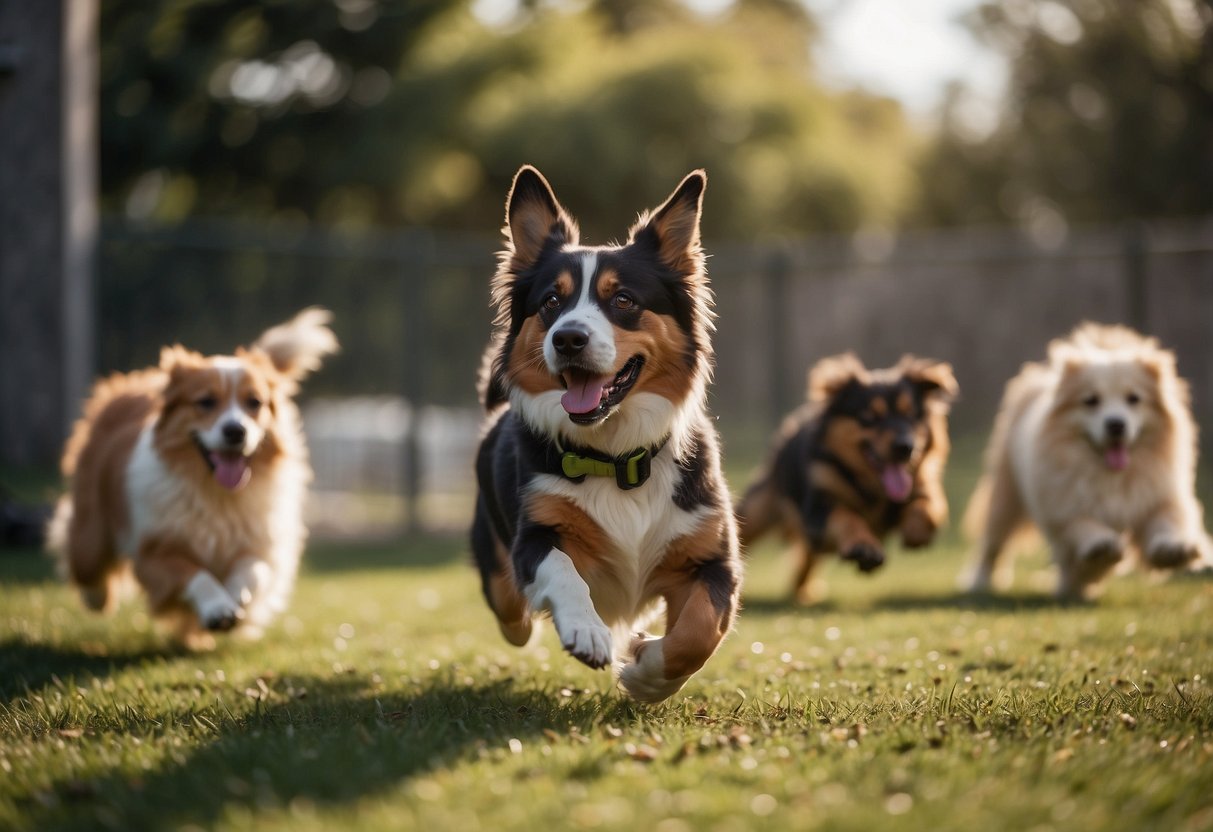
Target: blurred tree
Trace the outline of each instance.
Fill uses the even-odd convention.
[[[510,177],[522,162],[538,164],[592,235],[621,232],[620,217],[660,199],[691,167],[706,167],[713,182],[707,233],[733,237],[849,229],[895,219],[910,188],[912,141],[901,110],[893,101],[859,93],[825,91],[814,82],[811,59],[816,24],[800,4],[789,0],[739,0],[717,18],[703,18],[676,0],[597,0],[587,5],[519,2],[514,19],[490,24],[475,18],[467,0],[306,0],[250,4],[233,0],[110,1],[102,7],[102,189],[108,211],[169,221],[192,215],[279,216],[331,225],[430,226],[495,230]]]
[[[963,90],[956,90],[945,118],[945,130],[920,164],[920,197],[913,213],[915,221],[926,224],[1018,221],[1029,225],[1213,212],[1213,6],[1200,0],[999,0],[984,4],[968,22],[980,38],[1005,52],[1011,60],[1010,93],[1000,122],[990,135],[974,137],[964,118]]]

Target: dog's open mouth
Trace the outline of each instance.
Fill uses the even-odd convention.
[[[865,456],[868,462],[879,474],[883,490],[889,500],[899,503],[907,501],[912,493],[914,484],[913,477],[908,463],[882,460],[870,446],[865,445],[864,450]]]
[[[615,376],[598,375],[577,367],[567,368],[560,374],[566,390],[560,402],[573,422],[585,425],[592,424],[603,419],[621,403],[638,379],[645,361],[644,356],[636,355],[629,359]]]
[[[1103,448],[1105,463],[1109,469],[1116,471],[1124,470],[1127,466],[1129,461],[1129,449],[1125,442],[1121,439],[1109,439]]]
[[[239,450],[214,450],[207,448],[196,434],[194,440],[204,460],[210,469],[217,483],[228,490],[235,491],[245,487],[251,478],[252,473],[248,458]]]

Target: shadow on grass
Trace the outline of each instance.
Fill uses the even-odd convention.
[[[1034,593],[1022,594],[975,594],[960,592],[951,592],[929,595],[894,595],[874,599],[870,605],[872,609],[891,611],[908,611],[942,609],[1012,612],[1053,608],[1081,608],[1091,606],[1091,602],[1063,600],[1049,594]]]
[[[463,560],[472,561],[466,535],[418,535],[394,539],[375,541],[319,541],[309,544],[302,563],[302,571],[313,574],[351,571],[441,566]]]
[[[903,594],[877,597],[856,602],[854,606],[829,599],[805,604],[784,596],[770,597],[743,597],[741,615],[774,616],[788,614],[814,615],[849,610],[910,611],[933,610],[963,610],[1012,612],[1053,608],[1083,608],[1091,605],[1090,601],[1065,601],[1046,594],[1015,593],[1002,595],[976,595],[958,592],[932,594]]]
[[[129,650],[108,651],[103,645],[86,646],[82,645],[58,646],[31,642],[19,637],[0,641],[0,703],[7,704],[29,692],[35,693],[57,679],[66,682],[74,677],[81,686],[88,678],[103,678],[133,665],[152,659],[170,657],[183,654],[181,650],[148,648]]]
[[[119,829],[178,828],[187,825],[211,828],[232,810],[309,812],[356,804],[359,800],[399,789],[418,776],[487,754],[498,765],[509,759],[509,742],[554,742],[550,732],[568,733],[572,724],[588,735],[603,721],[631,719],[635,708],[616,697],[596,693],[565,700],[550,692],[516,689],[509,680],[467,686],[449,678],[429,681],[414,695],[382,695],[366,680],[350,677],[281,679],[271,692],[271,702],[244,716],[207,715],[217,728],[198,745],[167,757],[161,766],[137,775],[116,768],[94,779],[63,778],[22,806],[31,830],[79,829],[96,825]],[[281,691],[307,689],[304,700]],[[594,778],[600,770],[593,767],[584,776]],[[401,817],[398,825],[409,828],[409,819]]]
[[[807,615],[832,612],[839,609],[837,602],[828,599],[806,603],[800,602],[789,596],[743,596],[741,604],[741,615],[780,615],[792,613],[797,613]]]

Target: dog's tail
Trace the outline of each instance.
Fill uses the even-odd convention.
[[[299,381],[320,367],[323,358],[338,351],[339,345],[335,335],[328,325],[333,317],[328,310],[318,307],[310,307],[302,311],[289,321],[271,328],[261,335],[251,348],[265,353],[279,372],[292,380]]]
[[[747,488],[746,492],[736,505],[735,512],[738,523],[739,539],[743,549],[747,549],[751,544],[769,531],[779,521],[778,496],[769,476],[765,474]]]

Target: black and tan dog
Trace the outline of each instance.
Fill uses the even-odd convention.
[[[471,539],[485,594],[507,640],[519,646],[531,639],[534,615],[549,613],[565,650],[592,668],[602,668],[621,658],[619,681],[636,700],[659,701],[673,695],[709,658],[732,625],[740,583],[740,558],[730,498],[720,470],[717,435],[704,407],[712,361],[710,296],[698,232],[706,175],[691,172],[662,206],[640,217],[623,246],[580,247],[578,229],[537,170],[523,166],[507,199],[506,243],[492,287],[497,319],[482,386],[489,423],[477,457],[478,497]],[[658,639],[634,633],[664,602],[666,634]]]
[[[949,449],[946,416],[958,386],[949,365],[907,355],[890,369],[869,370],[851,353],[822,360],[809,371],[808,401],[786,419],[778,434],[772,456],[737,507],[743,544],[747,546],[775,526],[796,546],[799,562],[791,590],[801,601],[808,600],[809,578],[821,555],[835,551],[867,573],[884,564],[883,537],[897,529],[907,547],[927,546],[948,514],[941,479]]]

